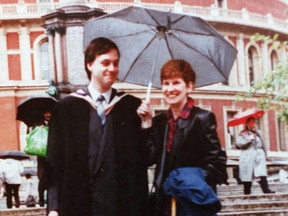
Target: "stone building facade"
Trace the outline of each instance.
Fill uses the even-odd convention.
[[[251,42],[249,38],[257,32],[269,36],[279,34],[279,38],[284,41],[288,39],[287,3],[280,0],[185,0],[178,1],[170,0],[119,0],[115,1],[103,0],[1,0],[0,5],[0,110],[1,114],[0,123],[0,152],[9,149],[24,149],[26,130],[25,124],[15,120],[18,102],[25,97],[43,92],[47,89],[49,80],[54,80],[63,95],[84,85],[88,82],[84,68],[83,53],[83,24],[88,20],[106,13],[111,13],[132,5],[141,5],[146,7],[196,15],[201,17],[213,26],[239,51],[227,83],[220,83],[196,89],[192,94],[197,105],[215,112],[218,123],[218,131],[222,146],[226,149],[229,160],[228,167],[236,165],[240,151],[234,147],[234,137],[243,127],[227,128],[227,122],[234,114],[256,106],[256,98],[250,99],[244,102],[235,102],[235,95],[248,89],[253,81],[258,80],[275,68],[276,63],[288,61],[288,56],[286,52],[277,50],[267,44],[259,42]],[[271,164],[280,164],[275,161],[288,160],[288,125],[276,119],[277,112],[267,111],[263,118],[259,122],[259,126],[263,133]],[[167,109],[159,90],[153,89],[151,99],[155,114]],[[116,86],[141,98],[145,98],[146,88],[117,82]]]

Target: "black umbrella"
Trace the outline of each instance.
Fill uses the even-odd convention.
[[[24,170],[23,175],[29,174],[32,175],[36,175],[37,173],[37,168],[35,167],[25,167]]]
[[[84,26],[84,48],[86,48],[90,41],[98,37],[106,37],[114,41],[119,47],[121,54],[120,69],[119,80],[130,83],[143,85],[147,85],[151,81],[153,87],[161,87],[159,72],[165,62],[171,59],[183,59],[187,61],[192,65],[197,77],[195,87],[205,86],[227,80],[237,54],[236,49],[230,44],[209,24],[199,17],[185,14],[180,14],[132,6],[114,13],[102,16],[98,18],[88,21]]]
[[[19,160],[29,159],[31,157],[25,153],[21,151],[13,150],[8,150],[6,151],[5,151],[0,154],[0,158],[2,159],[6,159],[10,158],[14,159]]]
[[[50,95],[34,95],[36,96],[31,96],[22,100],[18,105],[17,108],[17,113],[16,120],[18,120],[22,121],[29,127],[33,126],[33,124],[43,122],[43,112],[46,111],[52,111],[54,108],[57,102],[55,98],[48,96]]]

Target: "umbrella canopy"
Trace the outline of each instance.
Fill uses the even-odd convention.
[[[114,41],[118,46],[121,54],[119,80],[125,82],[147,86],[151,81],[153,87],[161,87],[159,72],[164,63],[171,59],[183,59],[189,62],[192,66],[196,73],[196,80],[195,87],[203,86],[227,80],[237,54],[236,49],[230,44],[210,25],[200,17],[150,9],[132,6],[125,9],[86,22],[84,26],[84,46],[85,50],[91,40],[98,37],[105,37]]]
[[[36,175],[37,173],[37,168],[35,167],[25,167],[24,170],[23,175],[29,174],[32,175]]]
[[[248,118],[252,117],[256,119],[257,119],[264,115],[266,113],[262,110],[257,109],[255,110],[249,110],[236,114],[233,118],[228,121],[228,127],[235,126],[243,124],[245,124]]]
[[[29,159],[30,157],[30,156],[21,151],[13,150],[8,150],[6,151],[5,151],[0,154],[0,158],[3,159],[7,159],[9,158],[19,160]]]
[[[48,95],[34,95],[36,96],[31,96],[22,100],[18,105],[17,108],[17,113],[16,120],[18,120],[22,121],[29,127],[33,126],[33,124],[38,123],[43,121],[43,112],[46,111],[52,111],[57,103],[56,99],[53,98]]]

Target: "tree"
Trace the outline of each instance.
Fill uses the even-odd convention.
[[[270,110],[278,110],[278,117],[280,120],[288,122],[288,61],[284,62],[278,64],[274,70],[270,72],[261,79],[253,82],[248,92],[241,94],[237,94],[237,100],[241,100],[255,96],[259,96],[257,103],[258,108]],[[278,34],[273,37],[262,35],[257,33],[250,38],[251,41],[267,43],[270,46],[275,49],[279,49],[287,53],[288,49],[288,42],[278,40]]]

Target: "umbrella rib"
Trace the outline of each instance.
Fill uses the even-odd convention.
[[[213,62],[214,67],[219,71],[222,76],[226,79],[226,77],[218,67],[217,64],[214,63],[213,59],[208,58],[207,56],[194,49],[194,48],[187,43],[186,43],[174,34],[173,34],[176,39],[181,43],[190,48],[203,57],[207,59],[211,62]]]
[[[191,33],[197,35],[206,35],[210,36],[208,35],[214,35],[212,34],[200,33],[192,32],[181,30],[176,29],[178,30],[176,31],[179,31],[187,33]],[[145,10],[150,17],[154,20],[157,25],[161,25],[160,24],[155,17],[151,15],[149,11],[146,9]],[[184,16],[182,16],[177,19],[176,19],[169,24],[174,24],[178,22],[182,19],[186,17],[187,16],[182,15]],[[171,29],[167,29],[172,31],[174,30]],[[168,23],[166,24],[168,25]],[[166,26],[168,27],[170,26]]]
[[[167,35],[165,33],[165,38],[164,39],[167,46],[169,52],[172,59],[174,59],[174,58],[170,45],[168,41]]]
[[[129,34],[118,36],[112,37],[114,36],[110,37],[113,39],[117,38],[128,37],[140,34],[147,32],[150,32],[150,30],[145,30],[141,31]],[[153,31],[154,31],[152,28],[150,29]]]
[[[143,52],[149,47],[152,42],[156,37],[158,35],[154,35],[154,36],[146,45],[141,53],[139,53],[139,55],[135,58],[133,62],[127,71],[128,71],[122,80],[123,81],[125,81],[127,77],[129,74],[129,72],[131,69],[135,64],[140,57]]]
[[[214,32],[208,33],[202,32],[200,33],[188,31],[186,31],[182,29],[173,29],[184,33],[190,34],[199,35],[215,36],[220,39],[221,39],[222,36],[214,29],[211,29],[210,27],[211,32],[212,31]],[[182,16],[170,23],[173,24],[174,24],[178,22],[182,19],[186,17],[185,15],[183,16]],[[204,26],[204,24],[209,26],[209,23],[208,25],[205,21],[201,23],[203,24]],[[229,44],[226,40],[224,41]],[[195,16],[194,18],[199,18]]]
[[[155,20],[155,17],[151,15],[149,11],[146,9],[145,8],[146,13],[154,20],[157,25],[161,25],[160,24],[157,20],[156,18]]]

